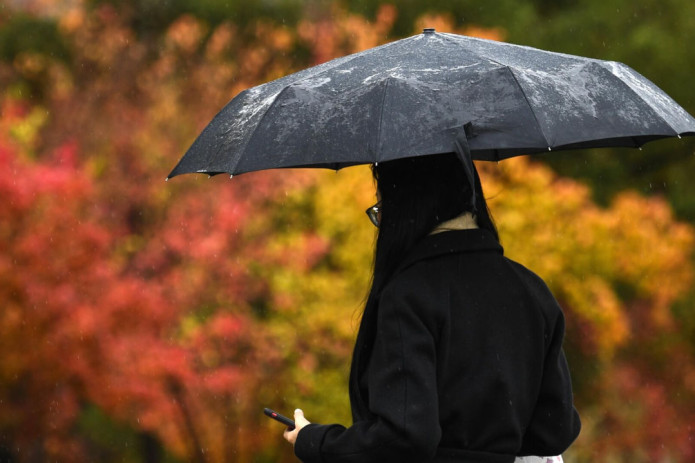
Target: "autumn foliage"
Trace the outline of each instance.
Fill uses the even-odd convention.
[[[352,344],[368,283],[374,232],[363,212],[375,199],[368,168],[351,168],[338,173],[301,170],[247,174],[232,179],[189,176],[164,182],[167,173],[210,118],[238,91],[299,69],[387,41],[398,8],[384,4],[372,21],[336,8],[330,15],[309,15],[296,29],[261,21],[241,27],[227,21],[213,27],[189,14],[179,18],[160,36],[143,36],[133,29],[128,12],[107,6],[67,9],[57,19],[59,33],[71,52],[69,61],[29,50],[0,65],[0,299],[0,454],[10,461],[185,461],[206,462],[295,461],[281,435],[282,427],[261,416],[264,405],[288,412],[300,405],[311,420],[349,423],[346,381]],[[558,176],[540,163],[521,158],[478,166],[508,255],[541,274],[567,311],[567,349],[585,429],[565,461],[691,461],[695,456],[695,346],[687,330],[692,328],[693,226],[675,220],[666,201],[625,191],[606,208],[596,205],[585,185]],[[430,15],[419,20],[445,30],[502,40],[504,30],[472,27],[456,31],[447,15]]]

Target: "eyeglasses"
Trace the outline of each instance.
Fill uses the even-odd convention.
[[[365,211],[370,220],[375,227],[379,228],[380,224],[381,214],[381,200],[374,205],[370,207]]]

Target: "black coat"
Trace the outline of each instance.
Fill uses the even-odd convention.
[[[563,351],[564,319],[561,309],[543,281],[528,269],[504,257],[502,249],[490,232],[477,229],[445,232],[428,236],[408,255],[381,294],[376,319],[377,333],[364,373],[351,376],[351,387],[360,392],[351,396],[354,424],[348,428],[338,425],[308,425],[299,432],[294,451],[304,463],[465,462],[513,462],[516,455],[560,455],[576,438],[580,429],[579,417],[573,406],[570,376]]]

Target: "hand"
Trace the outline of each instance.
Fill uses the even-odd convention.
[[[284,433],[283,437],[289,442],[293,445],[295,444],[299,431],[305,426],[310,423],[304,416],[302,409],[296,409],[294,413],[295,429],[293,430],[286,429]]]

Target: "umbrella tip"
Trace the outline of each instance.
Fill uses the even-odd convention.
[[[424,28],[423,30],[423,34],[427,34],[427,35],[436,33],[435,32],[435,28]]]

